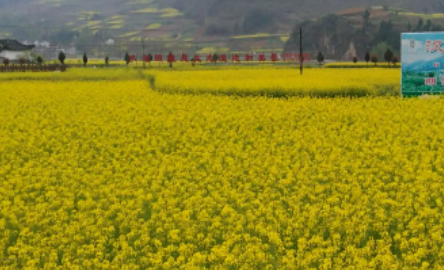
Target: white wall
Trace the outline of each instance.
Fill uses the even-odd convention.
[[[26,57],[28,51],[14,51],[4,50],[0,52],[0,57],[4,58],[8,58],[9,60],[14,61],[18,60],[22,57]]]

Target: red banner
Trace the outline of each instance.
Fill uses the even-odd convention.
[[[282,53],[284,54],[273,53],[269,54],[259,53],[256,57],[252,54],[244,54],[244,61],[248,62],[255,60],[261,62],[270,61],[274,62],[283,61],[311,61],[311,54],[307,53],[301,55],[297,53]],[[155,54],[154,59],[150,59],[150,55],[145,55],[142,57],[143,61],[149,62],[153,60],[163,62],[163,54]],[[228,58],[227,54],[221,54],[217,56],[219,62],[227,62]],[[234,54],[230,56],[232,62],[241,62],[240,56],[238,54]],[[166,57],[168,62],[176,62],[175,54],[168,54]],[[190,61],[187,54],[182,54],[178,56],[182,62],[186,62]],[[213,54],[208,54],[206,57],[206,61],[214,63]],[[194,57],[194,62],[200,62],[202,61],[199,55],[195,54]],[[136,55],[130,55],[130,62],[137,61]]]

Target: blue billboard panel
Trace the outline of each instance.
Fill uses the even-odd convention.
[[[401,37],[402,76],[401,89],[402,96],[416,96],[426,94],[444,94],[444,32],[429,32],[425,33],[403,33]]]

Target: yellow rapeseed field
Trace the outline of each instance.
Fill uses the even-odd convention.
[[[369,62],[370,63],[360,61],[360,62],[355,63],[351,62],[331,62],[324,65],[323,64],[324,67],[333,68],[339,68],[343,67],[346,68],[376,68],[374,67],[381,68],[398,68],[400,67],[400,63],[396,63],[396,64],[391,63],[385,62],[384,61],[375,63]],[[398,72],[400,72],[399,69]]]
[[[443,207],[444,143],[444,100],[399,99],[395,97],[331,98],[291,97],[287,99],[272,99],[264,97],[169,94],[151,90],[148,81],[136,77],[132,79],[73,81],[28,80],[0,81],[0,269],[68,269],[85,270],[108,269],[351,269],[444,269]],[[204,76],[185,71],[156,74],[156,84],[188,87],[198,81],[184,75]],[[330,86],[343,81],[336,71],[330,71]],[[221,81],[207,81],[208,89],[221,89]],[[239,78],[233,72],[221,71],[226,78]],[[269,85],[279,85],[270,74]],[[90,69],[88,76],[102,77]],[[240,90],[241,82],[229,82]],[[177,73],[176,81],[165,80]]]
[[[345,96],[392,95],[399,95],[400,71],[395,69],[353,69],[342,70],[338,69],[306,69],[303,76],[299,75],[299,71],[292,69],[262,68],[260,69],[203,70],[196,71],[190,70],[173,72],[161,71],[146,71],[145,73],[155,75],[155,89],[161,91],[169,93],[189,93],[194,94],[209,93],[223,95],[237,95],[241,96],[250,95],[285,96],[315,96],[322,97]]]

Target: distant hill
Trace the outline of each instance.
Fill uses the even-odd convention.
[[[254,0],[92,0],[0,0],[0,38],[16,38],[22,41],[47,40],[54,44],[60,44],[66,46],[73,44],[78,48],[85,51],[100,50],[103,43],[110,38],[115,39],[115,44],[112,48],[114,54],[120,54],[129,46],[141,46],[140,36],[145,38],[146,46],[153,50],[173,50],[206,52],[215,51],[242,51],[261,50],[278,51],[282,49],[289,38],[290,33],[296,23],[316,19],[327,14],[339,12],[352,12],[374,6],[390,6],[411,14],[419,14],[444,13],[444,2],[437,0],[418,1],[412,0]]]
[[[374,7],[369,10],[363,7],[343,10],[335,14],[331,14],[314,19],[297,23],[292,32],[284,47],[284,52],[293,52],[299,50],[299,31],[301,26],[303,29],[303,45],[305,52],[309,52],[315,56],[320,50],[327,59],[343,60],[350,61],[355,56],[362,61],[367,51],[378,56],[379,60],[383,61],[384,52],[389,48],[397,55],[399,55],[401,42],[400,38],[401,32],[413,32],[444,31],[444,14],[429,14],[409,12],[404,9],[385,6],[387,7]],[[364,12],[368,10],[368,21],[364,20]]]

